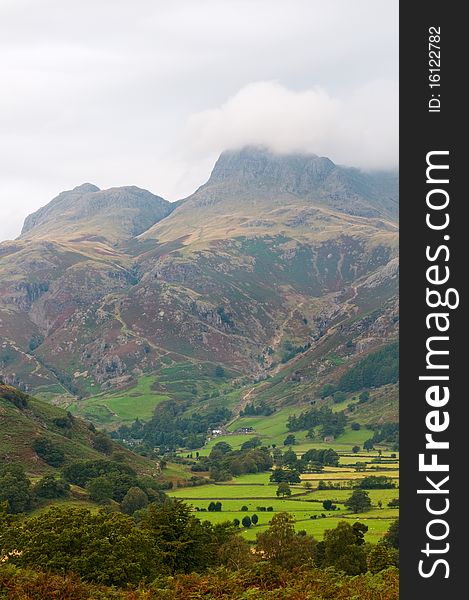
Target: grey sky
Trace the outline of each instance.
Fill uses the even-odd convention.
[[[398,0],[113,0],[0,0],[0,240],[18,236],[24,217],[60,193],[88,180],[102,188],[136,184],[170,200],[186,196],[205,181],[220,150],[248,143],[263,143],[278,151],[301,150],[327,155],[337,162],[369,169],[397,166]]]

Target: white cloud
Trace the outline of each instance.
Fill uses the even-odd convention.
[[[281,149],[296,147],[327,155],[337,162],[366,166],[395,164],[398,57],[398,0],[172,0],[4,0],[0,1],[0,81],[0,239],[17,236],[21,220],[63,190],[89,180],[102,188],[120,185],[137,185],[172,200],[188,195],[207,178],[217,153],[225,147],[262,140]]]
[[[302,152],[326,155],[336,162],[368,169],[397,167],[398,132],[397,127],[397,87],[388,81],[377,80],[350,92],[345,98],[333,97],[321,88],[293,91],[277,82],[258,82],[247,85],[218,108],[203,111],[191,116],[186,134],[186,145],[190,154],[198,156],[217,154],[225,149],[235,149],[247,144],[266,146],[277,153]]]

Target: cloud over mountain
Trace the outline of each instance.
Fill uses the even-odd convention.
[[[393,168],[397,166],[398,131],[396,127],[397,119],[397,90],[395,85],[385,80],[377,80],[349,92],[346,98],[335,97],[323,89],[317,88],[296,91],[274,81],[262,81],[246,85],[219,107],[199,112],[191,117],[187,133],[187,147],[197,156],[220,152],[226,149],[236,149],[246,145],[262,145],[277,153],[297,152],[323,154],[333,157],[336,162],[368,169]]]

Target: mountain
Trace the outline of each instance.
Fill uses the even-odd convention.
[[[302,402],[331,370],[396,338],[398,323],[398,261],[397,174],[389,173],[370,174],[336,165],[327,158],[308,155],[277,155],[256,147],[222,153],[207,183],[190,196],[172,205],[138,188],[118,188],[102,191],[88,184],[64,193],[26,219],[20,239],[0,244],[0,369],[5,381],[80,411],[78,399],[112,393],[127,387],[143,403],[141,391],[145,376],[154,376],[151,392],[204,408],[224,403],[235,411],[245,394],[239,388],[256,380],[293,378],[290,397],[278,396],[280,402]],[[204,375],[202,386],[194,372],[215,373],[217,364],[226,368],[232,387],[222,386],[216,376]],[[307,363],[305,374],[293,374],[298,360]],[[115,403],[100,406],[99,414],[115,412]]]
[[[97,434],[93,426],[73,416],[60,408],[52,406],[5,384],[0,381],[0,441],[1,457],[0,464],[19,463],[30,474],[35,476],[48,472],[53,472],[72,462],[79,460],[99,460],[108,459],[113,452],[118,452],[120,461],[144,473],[155,472],[155,464],[118,445],[106,437],[105,453],[102,448],[103,434]],[[55,455],[50,451],[55,449]],[[37,443],[42,441],[42,446]],[[49,455],[44,450],[49,450]]]
[[[240,150],[223,152],[217,162],[208,182],[197,190],[186,202],[195,206],[218,204],[231,199],[260,201],[266,198],[270,205],[274,203],[281,204],[296,197],[323,205],[348,214],[366,217],[386,217],[396,220],[398,213],[397,173],[365,173],[356,169],[337,166],[330,159],[314,155],[294,154],[289,155],[275,154],[264,148],[246,147]]]
[[[65,240],[78,242],[95,241],[115,243],[131,238],[141,233],[168,215],[172,210],[171,203],[145,190],[132,186],[102,190],[86,182],[70,191],[63,192],[48,204],[26,218],[21,234],[20,239],[37,240],[41,239],[58,241]]]

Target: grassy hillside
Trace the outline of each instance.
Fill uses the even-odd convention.
[[[117,452],[121,461],[144,473],[155,473],[155,463],[124,449],[104,436],[106,442],[102,442],[103,434],[98,433],[92,425],[72,416],[62,409],[46,403],[0,382],[0,454],[4,463],[19,463],[32,476],[38,476],[47,472],[54,472],[73,461],[109,458]],[[37,442],[42,442],[42,446],[56,450],[59,458],[52,458],[52,464],[40,457],[35,447],[42,448]],[[100,448],[106,448],[103,452]]]

